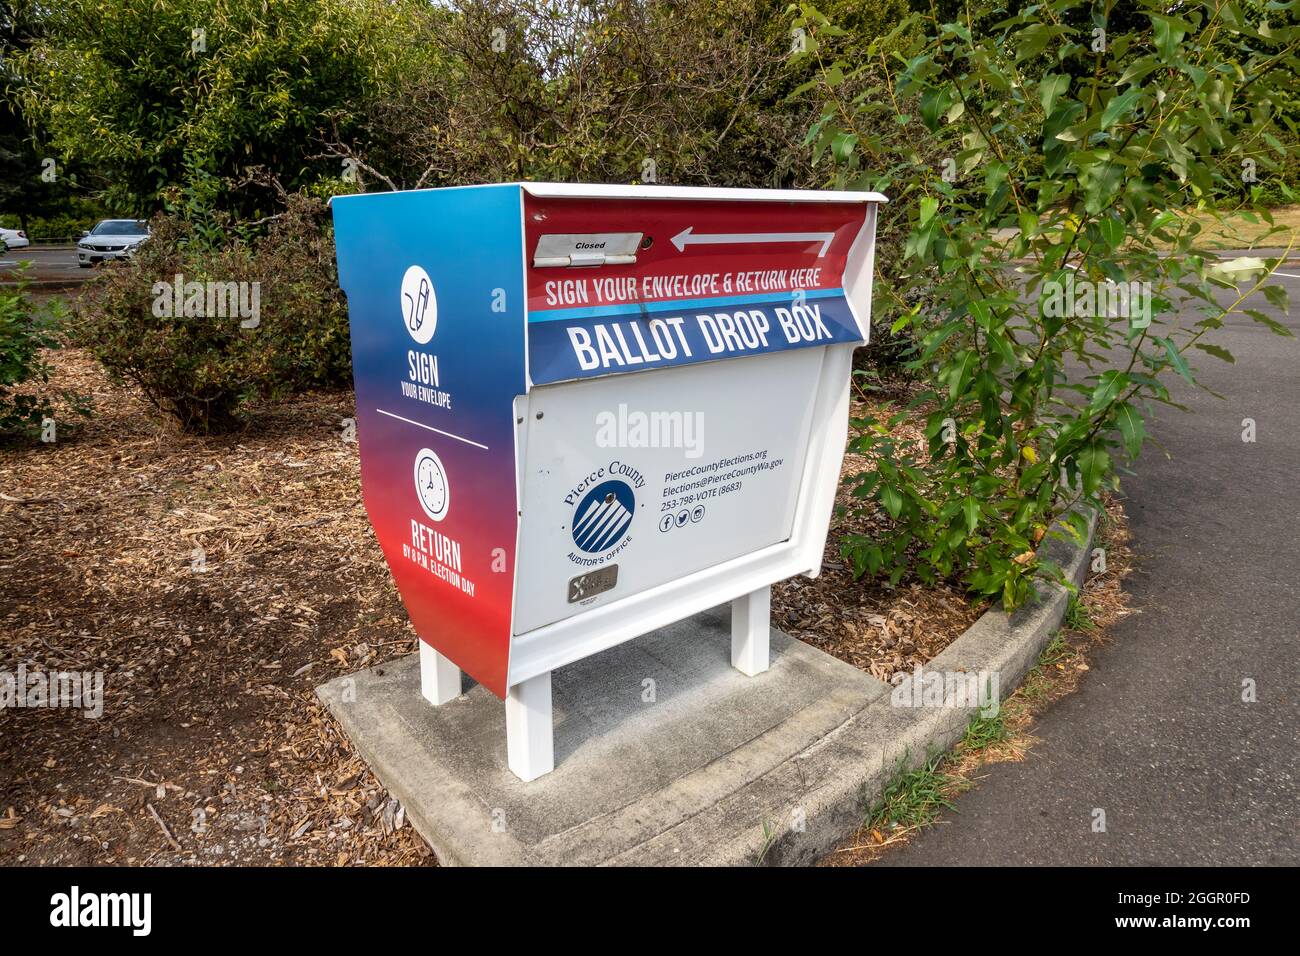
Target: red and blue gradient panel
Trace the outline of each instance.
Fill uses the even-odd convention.
[[[526,391],[520,190],[516,185],[336,197],[333,203],[338,274],[349,304],[363,496],[372,525],[417,634],[499,697],[505,697],[508,669],[517,524],[513,400]]]

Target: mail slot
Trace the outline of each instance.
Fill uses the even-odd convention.
[[[876,209],[885,197],[872,193],[523,183],[335,197],[333,204],[340,283],[349,301],[363,495],[377,538],[420,641],[422,693],[435,705],[460,696],[462,670],[505,702],[508,766],[526,781],[552,770],[550,675],[556,669],[722,603],[732,606],[732,663],[751,676],[767,669],[770,584],[793,575],[819,573],[846,435],[852,351],[868,339]]]

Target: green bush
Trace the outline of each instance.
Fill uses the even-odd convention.
[[[286,391],[350,386],[352,379],[350,335],[346,300],[338,283],[331,215],[325,202],[304,196],[291,196],[286,211],[272,223],[266,236],[252,245],[255,272],[262,286],[262,314],[277,380]]]
[[[0,438],[34,437],[41,432],[43,420],[55,417],[54,395],[47,390],[51,370],[43,351],[61,347],[57,333],[61,312],[55,311],[39,315],[26,291],[22,281],[15,290],[0,290]],[[76,402],[73,396],[60,393],[60,397]]]
[[[10,228],[23,228],[31,240],[68,239],[74,240],[91,227],[100,219],[109,217],[98,204],[86,201],[69,202],[70,210],[45,216],[29,216],[24,224],[18,215],[11,213],[0,216],[0,225]]]
[[[103,213],[71,212],[42,217],[33,217],[28,224],[28,238],[36,240],[70,239],[74,241],[85,231],[89,230],[99,218],[106,218]]]
[[[898,56],[822,65],[818,84],[827,107],[812,133],[816,154],[834,159],[836,185],[885,191],[907,220],[905,245],[879,276],[877,307],[896,333],[910,330],[918,343],[907,364],[925,383],[913,406],[891,421],[857,420],[851,450],[874,460],[877,468],[852,477],[852,495],[889,521],[883,535],[846,535],[842,549],[857,573],[960,579],[971,591],[1015,607],[1032,593],[1040,542],[1062,518],[1077,536],[1085,523],[1075,504],[1097,505],[1101,490],[1118,485],[1118,464],[1136,460],[1146,440],[1145,419],[1151,402],[1173,403],[1166,380],[1175,375],[1194,385],[1193,355],[1233,361],[1212,337],[1226,322],[1248,320],[1286,337],[1290,330],[1248,301],[1259,290],[1275,308],[1286,308],[1285,288],[1266,281],[1281,259],[1221,263],[1199,240],[1198,212],[1221,216],[1213,197],[1238,188],[1243,156],[1273,171],[1279,160],[1255,149],[1254,138],[1292,104],[1300,27],[1272,16],[1275,3],[1139,0],[1116,22],[1085,0],[1060,0],[975,26],[918,13],[898,29],[909,38]],[[810,57],[832,27],[816,9],[803,5],[794,24],[810,31]],[[896,438],[892,427],[907,414],[924,415],[926,446]]]
[[[262,238],[253,238],[219,219],[199,224],[178,215],[160,215],[152,222],[152,236],[128,262],[110,264],[91,282],[78,303],[80,341],[93,352],[115,382],[133,384],[154,405],[187,432],[207,433],[228,430],[242,424],[253,401],[280,397],[297,390],[342,384],[349,379],[350,361],[346,304],[338,286],[324,204],[300,197],[290,197],[287,210]]]
[[[19,81],[14,90],[32,127],[39,130],[49,153],[81,164],[103,188],[100,197],[119,216],[155,210],[163,194],[195,163],[226,181],[242,181],[249,166],[276,168],[292,190],[339,166],[314,159],[328,116],[345,129],[352,123],[351,111],[403,32],[402,10],[416,5],[410,0],[398,5],[382,0],[207,0],[64,0],[40,6],[29,45],[5,60]],[[249,216],[264,215],[274,198],[268,189],[247,183],[223,190],[222,204]]]

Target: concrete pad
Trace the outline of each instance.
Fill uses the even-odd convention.
[[[773,629],[770,670],[748,678],[730,666],[729,612],[716,608],[553,673],[556,770],[526,785],[507,769],[503,704],[479,685],[443,707],[432,707],[419,694],[418,654],[330,682],[316,691],[444,864],[508,865],[714,863],[756,863],[789,831],[804,835],[829,776],[849,775],[828,788],[839,796],[859,790],[865,777],[864,755],[856,744],[829,763],[806,759],[816,751],[835,753],[835,733],[889,690],[881,681]],[[861,818],[861,799],[850,797],[846,818],[808,845],[811,852],[828,848]]]

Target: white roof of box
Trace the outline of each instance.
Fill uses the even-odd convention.
[[[801,190],[676,186],[519,182],[519,186],[532,195],[540,197],[591,198],[688,199],[704,199],[742,201],[840,202],[888,202],[888,198],[881,193],[858,191]]]

